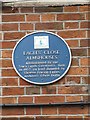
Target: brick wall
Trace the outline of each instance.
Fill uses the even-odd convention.
[[[44,7],[24,7],[16,8],[12,9],[12,7],[2,7],[2,31],[0,34],[0,44],[2,47],[2,49],[0,53],[1,58],[0,59],[1,77],[2,83],[2,89],[0,89],[2,96],[2,104],[29,103],[46,103],[73,102],[88,101],[88,86],[90,77],[89,79],[88,74],[89,74],[88,70],[88,67],[90,62],[90,58],[88,57],[90,54],[90,47],[88,50],[88,42],[90,23],[89,9],[90,7],[89,5],[83,5],[85,6],[76,5],[78,6]],[[43,86],[39,86],[31,84],[20,78],[17,74],[13,68],[12,63],[12,51],[17,41],[23,37],[25,35],[34,31],[38,31],[39,30],[43,30],[52,32],[57,34],[64,38],[70,47],[72,52],[72,63],[70,68],[67,74],[60,80],[52,84]],[[2,120],[10,120],[10,118],[13,120],[47,120],[51,119],[58,120],[88,120],[89,118],[88,113],[89,111],[88,106],[80,107],[82,106],[57,106],[49,107],[45,106],[43,107],[3,107],[2,110],[2,115],[1,113]]]

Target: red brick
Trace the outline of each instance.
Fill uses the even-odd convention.
[[[76,84],[80,84],[80,80],[81,78],[76,76],[72,77],[68,76],[66,77],[66,81],[67,83]]]
[[[56,94],[56,86],[45,86],[47,87],[42,87],[42,93],[45,94]]]
[[[11,69],[3,69],[2,72],[2,76],[17,76],[17,72],[16,74],[15,70]]]
[[[34,117],[28,116],[26,117],[20,117],[20,120],[34,120]]]
[[[21,7],[21,10],[20,8],[21,13],[32,13],[33,11],[33,7]]]
[[[42,114],[45,115],[52,115],[55,114],[53,115],[57,114],[57,107],[44,107],[42,110]]]
[[[89,11],[90,7],[89,5],[84,6],[86,5],[82,6],[79,6],[79,11],[82,12]]]
[[[16,117],[2,117],[2,120],[18,120],[18,118]]]
[[[83,67],[79,68],[80,67],[73,67],[69,69],[68,75],[88,75],[88,68],[86,67],[87,68]]]
[[[88,47],[89,45],[89,39],[83,39],[85,40],[80,40],[80,47]]]
[[[11,87],[9,88],[3,88],[2,92],[3,96],[16,95],[23,95],[24,93],[24,88],[21,88]]]
[[[86,76],[88,77],[82,77],[82,83],[85,84],[90,84],[90,76]]]
[[[55,21],[55,14],[42,14],[41,16],[41,20],[44,21]]]
[[[68,85],[66,86],[62,86],[58,88],[58,93],[61,94],[86,94],[87,92],[87,87],[83,86],[79,86],[75,85],[77,86],[73,85],[75,86]]]
[[[90,20],[90,16],[89,13],[86,13],[86,20]]]
[[[33,98],[29,96],[23,96],[18,98],[18,103],[33,103]]]
[[[17,98],[15,97],[5,97],[3,98],[2,99],[2,104],[13,104],[17,103]]]
[[[78,47],[79,45],[79,44],[78,40],[68,40],[66,41],[70,47]]]
[[[2,86],[18,86],[18,78],[2,78]]]
[[[78,12],[78,7],[76,6],[68,6],[64,7],[64,12]]]
[[[20,80],[20,86],[27,86],[28,84],[28,86],[32,85],[32,84],[26,81],[21,78],[20,78],[19,82]]]
[[[2,33],[0,33],[0,40],[2,40]]]
[[[10,48],[14,48],[14,47],[16,43],[15,41],[10,42],[6,41],[8,42],[3,41],[2,43],[2,47],[3,49]]]
[[[20,26],[20,30],[33,30],[33,24],[29,23],[21,23]]]
[[[17,9],[15,6],[13,10],[12,7],[7,7],[9,6],[5,7],[7,6],[4,7],[3,5],[2,9],[2,13],[19,13],[18,7]]]
[[[73,49],[71,50],[72,52],[72,56],[87,56],[87,49]]]
[[[10,60],[2,60],[2,67],[12,67],[12,61]]]
[[[66,96],[66,101],[69,102],[76,102],[81,101],[81,96]]]
[[[90,22],[86,21],[88,22],[81,22],[80,24],[80,28],[90,28]]]
[[[52,115],[54,116],[46,116],[42,117],[44,116],[40,117],[36,117],[36,120],[66,120],[66,116],[56,116]]]
[[[58,21],[62,21],[69,20],[67,21],[72,20],[85,20],[85,14],[80,13],[76,13],[68,14],[70,13],[66,14],[57,14],[57,19]]]
[[[56,6],[50,6],[46,7],[48,6],[43,7],[45,6],[41,7],[37,8],[39,7],[35,7],[35,12],[38,13],[44,13],[48,12],[46,13],[51,12],[63,12],[63,7],[58,6],[60,7]]]
[[[36,97],[35,98],[35,103],[55,103],[64,102],[65,99],[64,96],[38,96]]]
[[[90,118],[90,116],[84,116],[84,120],[89,120]]]
[[[3,50],[2,53],[2,58],[12,58],[12,50]]]
[[[81,58],[80,61],[80,65],[83,66],[90,66],[90,58]]]
[[[27,107],[26,110],[26,115],[40,115],[41,113],[41,109],[39,108],[31,107]]]
[[[63,29],[63,23],[59,22],[49,22],[45,23],[36,23],[35,29],[38,30],[53,30],[51,29],[59,30]]]
[[[14,22],[25,21],[25,19],[24,15],[3,15],[2,17],[2,21],[5,22]]]
[[[68,120],[83,120],[83,116],[77,116],[79,115],[75,116],[68,116]]]
[[[67,107],[59,107],[59,114],[72,114],[70,115],[75,114],[75,115],[80,114],[88,114],[88,107],[84,107],[83,110],[81,106],[76,107],[76,106],[73,107],[71,106]]]
[[[77,22],[65,22],[65,29],[74,29],[79,28],[79,23]]]
[[[72,61],[71,66],[79,66],[79,60],[77,58],[73,58]]]
[[[26,15],[27,22],[28,21],[40,21],[40,15],[38,15],[34,14],[36,15]]]
[[[4,39],[7,40],[9,40],[20,39],[26,34],[23,32],[8,32],[4,33]]]
[[[15,24],[9,23],[11,24],[2,24],[2,30],[5,31],[17,31],[18,29],[18,24],[13,23]]]
[[[86,38],[86,31],[82,30],[77,30],[71,31],[67,30],[69,31],[63,31],[57,32],[58,34],[59,35],[63,38]]]
[[[40,87],[27,87],[26,89],[26,93],[27,95],[40,94]]]
[[[8,107],[10,108],[6,107],[8,108],[3,108],[2,110],[2,114],[3,116],[8,115],[23,115],[24,113],[24,109],[22,108],[12,108]]]

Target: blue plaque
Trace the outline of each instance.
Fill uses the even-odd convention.
[[[45,32],[41,31],[39,32],[35,32],[27,35],[17,42],[16,46],[14,48],[12,55],[12,59],[14,68],[18,75],[22,78],[27,81],[35,84],[42,85],[49,84],[61,79],[67,72],[69,69],[71,62],[71,52],[69,47],[65,41],[65,40],[60,37],[61,36],[55,35],[56,34],[49,32]]]

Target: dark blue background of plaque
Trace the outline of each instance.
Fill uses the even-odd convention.
[[[71,63],[71,53],[69,48],[65,41],[63,39],[52,33],[46,32],[35,32],[37,33],[33,33],[26,36],[19,41],[16,45],[13,51],[12,57],[13,63],[13,65],[16,71],[19,75],[20,76],[27,81],[32,83],[44,85],[42,84],[48,84],[56,81],[60,79],[65,75],[69,68]],[[25,65],[25,58],[27,57],[22,54],[24,50],[25,51],[36,51],[36,49],[34,49],[34,36],[49,36],[49,49],[39,49],[43,51],[46,50],[60,50],[60,54],[58,58],[58,62],[61,64],[65,64],[65,70],[60,70],[60,76],[58,77],[53,76],[47,77],[41,77],[29,78],[25,78],[24,75],[23,71],[20,72],[19,69],[19,65],[23,65],[21,66]],[[32,60],[35,61],[49,61],[47,60]],[[42,55],[43,57],[43,54]]]

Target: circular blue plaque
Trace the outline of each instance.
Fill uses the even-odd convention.
[[[67,72],[69,69],[71,62],[71,53],[70,49],[68,45],[65,41],[65,40],[60,37],[61,36],[56,35],[53,33],[49,32],[45,32],[41,31],[42,32],[35,32],[31,34],[29,34],[24,37],[20,40],[19,40],[13,50],[12,57],[13,65],[15,70],[20,77],[27,81],[35,84],[42,85],[49,84],[61,79]]]

